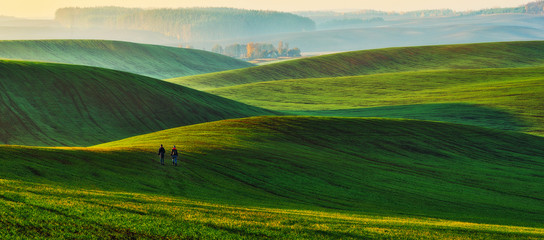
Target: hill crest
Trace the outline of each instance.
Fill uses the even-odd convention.
[[[207,183],[201,186],[210,190],[222,185],[216,194],[236,193],[238,201],[248,198],[255,198],[258,203],[266,202],[267,196],[285,204],[297,204],[349,210],[366,210],[407,213],[438,217],[455,216],[461,211],[476,218],[489,215],[481,210],[502,209],[494,217],[510,215],[504,209],[520,209],[520,202],[538,202],[544,197],[538,189],[542,178],[528,173],[544,167],[544,149],[543,138],[530,135],[448,123],[399,119],[273,116],[216,121],[171,129],[90,147],[90,151],[101,151],[155,153],[159,145],[163,144],[168,148],[175,144],[182,154],[184,174],[192,175],[181,182],[188,184],[203,178]],[[524,216],[537,220],[540,216],[529,214]],[[516,186],[526,186],[522,193]],[[197,192],[185,191],[190,195]]]
[[[62,63],[100,67],[123,71],[160,79],[207,73],[254,66],[249,63],[222,55],[200,50],[180,48],[106,40],[13,40],[11,41],[0,41],[0,58],[21,60]]]
[[[79,146],[92,145],[126,137],[173,127],[229,118],[235,118],[259,115],[275,114],[269,111],[159,80],[124,72],[85,66],[17,61],[0,60],[0,97],[3,103],[0,107],[0,142],[4,144],[55,146]]]
[[[461,69],[495,68],[538,66],[544,64],[544,41],[528,41],[526,42],[507,42],[487,43],[431,46],[391,48],[348,52],[306,58],[235,70],[169,79],[167,81],[201,90],[207,90],[250,83],[289,79],[316,78],[350,76],[411,71]]]

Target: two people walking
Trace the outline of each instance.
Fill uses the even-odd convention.
[[[177,162],[178,152],[175,146],[176,145],[174,145],[171,151],[172,160],[172,164],[176,166],[177,166]],[[160,156],[161,164],[162,165],[164,165],[164,156],[166,152],[162,144],[161,145],[160,149],[159,147],[158,155]]]

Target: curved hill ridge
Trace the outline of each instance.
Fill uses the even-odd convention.
[[[66,154],[65,160],[79,167],[71,169],[78,181],[63,180],[63,184],[77,184],[109,189],[166,194],[221,203],[232,203],[245,206],[285,206],[289,208],[328,208],[371,213],[412,215],[471,221],[528,225],[541,223],[544,207],[539,203],[544,200],[542,189],[544,165],[544,139],[530,135],[461,125],[435,122],[370,118],[290,117],[252,117],[199,124],[161,131],[83,149],[45,153],[54,156]],[[42,167],[35,168],[36,174],[13,161],[7,169],[14,168],[5,175],[9,180],[19,174],[31,175],[27,180],[41,179],[35,174],[49,176],[53,179],[58,175],[56,165],[68,164],[54,160],[40,161]],[[179,168],[158,165],[155,158],[159,144],[164,144],[168,152],[175,143],[181,154]],[[13,156],[18,156],[17,149],[8,150],[0,148]],[[33,162],[38,160],[28,159],[23,162]]]
[[[259,82],[288,79],[318,78],[331,77],[350,76],[411,71],[458,69],[496,68],[540,66],[544,64],[544,41],[529,41],[527,42],[507,42],[449,45],[412,47],[392,48],[348,52],[294,60],[236,70],[170,79],[168,81],[193,88],[203,90]]]
[[[124,72],[85,66],[0,60],[0,143],[7,144],[53,146],[79,146],[92,145],[141,134],[179,126],[224,119],[273,114],[269,111],[159,80]]]
[[[286,110],[298,114],[349,116],[374,116],[412,118],[431,120],[453,121],[468,124],[474,124],[502,129],[522,129],[517,127],[525,125],[524,131],[539,135],[544,135],[544,122],[541,116],[544,115],[541,98],[544,93],[543,80],[544,66],[532,67],[469,69],[423,71],[339,77],[300,79],[290,79],[240,85],[213,89],[207,92],[251,105],[279,111]],[[397,107],[385,115],[364,107]],[[440,104],[447,107],[430,109],[428,104]],[[408,105],[419,105],[409,111],[401,110]],[[461,103],[472,105],[472,110],[467,109]],[[496,113],[489,112],[484,108],[491,108]],[[481,115],[485,112],[491,113],[487,116]],[[319,113],[323,110],[335,111]],[[362,111],[351,111],[359,108]],[[438,117],[432,119],[431,115]]]
[[[222,55],[199,50],[178,48],[116,41],[100,40],[22,40],[20,41],[0,41],[0,58],[22,60],[38,61],[62,63],[100,67],[129,72],[160,79],[215,72],[254,66],[249,63]]]

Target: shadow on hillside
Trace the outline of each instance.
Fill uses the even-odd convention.
[[[423,104],[366,108],[348,109],[313,111],[286,111],[283,113],[308,116],[326,116],[349,117],[374,117],[397,118],[438,121],[478,126],[502,130],[517,131],[522,131],[529,126],[523,120],[504,110],[471,104],[459,103],[448,103],[444,104]]]

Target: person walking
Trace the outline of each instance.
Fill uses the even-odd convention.
[[[165,150],[162,144],[161,145],[160,149],[159,147],[158,155],[160,155],[160,159],[161,165],[164,165],[164,160]]]
[[[177,162],[178,152],[174,144],[172,151],[171,152],[172,160],[172,164],[176,166],[177,166]]]

